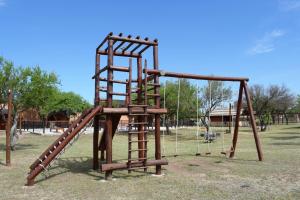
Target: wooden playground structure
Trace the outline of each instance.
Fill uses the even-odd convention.
[[[35,162],[30,166],[30,170],[27,180],[27,185],[33,185],[36,177],[42,172],[48,170],[54,160],[56,159],[65,151],[66,147],[73,143],[79,136],[87,125],[93,121],[94,130],[93,137],[93,169],[105,172],[105,179],[111,179],[113,170],[119,170],[123,169],[130,171],[142,168],[145,172],[149,166],[156,166],[155,175],[161,175],[161,166],[169,164],[166,160],[162,159],[161,150],[160,123],[162,115],[167,113],[167,109],[161,108],[160,81],[160,76],[202,80],[239,82],[240,85],[238,98],[236,120],[231,149],[229,150],[230,158],[234,157],[238,138],[240,113],[242,106],[243,93],[245,95],[250,115],[251,124],[257,150],[259,160],[263,161],[263,156],[257,130],[247,84],[248,78],[207,76],[169,72],[159,70],[158,53],[158,40],[142,39],[138,36],[134,38],[130,35],[125,37],[120,33],[117,37],[110,32],[96,49],[95,63],[95,74],[93,78],[95,81],[95,96],[94,107],[84,112],[53,144],[49,146]],[[128,157],[126,163],[113,163],[112,152],[112,143],[121,115],[128,115],[129,120],[127,132],[128,134]],[[155,127],[154,131],[155,141],[155,160],[148,159],[148,134],[147,125],[149,116],[153,116]],[[115,66],[114,57],[129,57],[128,66]],[[153,66],[148,68],[146,59],[143,63],[143,56],[146,50],[152,50],[152,60]],[[115,96],[123,96],[125,99],[125,106],[121,107],[113,107],[113,101]],[[126,80],[116,80],[114,76],[115,72],[125,73]],[[121,85],[125,86],[124,92],[116,92],[113,85]],[[101,138],[99,138],[101,125],[104,130]],[[100,67],[100,60],[106,63]],[[106,98],[102,98],[101,92],[105,94]],[[100,117],[105,117],[104,124]],[[150,105],[150,101],[155,103]],[[137,152],[137,156],[135,156],[134,152]],[[134,66],[133,61],[136,62]]]

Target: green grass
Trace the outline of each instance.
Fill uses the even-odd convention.
[[[195,129],[183,129],[179,131],[178,140],[178,157],[173,157],[175,150],[175,134],[165,136],[165,155],[170,164],[163,167],[164,177],[153,177],[154,169],[150,167],[148,174],[136,172],[129,174],[125,171],[114,171],[114,181],[104,182],[104,174],[91,170],[92,164],[92,135],[84,135],[59,159],[57,163],[49,172],[50,177],[46,179],[40,174],[37,178],[37,183],[32,187],[24,187],[29,166],[56,137],[52,136],[38,136],[29,134],[20,139],[17,150],[12,153],[12,167],[4,166],[5,158],[4,143],[5,137],[0,134],[0,199],[300,199],[300,125],[274,126],[266,132],[260,133],[265,161],[258,163],[254,140],[249,129],[243,128],[240,133],[235,158],[229,159],[220,154],[222,147],[222,137],[215,142],[210,144],[211,156],[194,156],[197,150],[197,143],[195,139]],[[127,155],[127,135],[116,135],[113,145],[113,159],[119,162],[125,162]],[[231,135],[227,134],[224,140],[224,145],[227,150],[230,146]],[[200,153],[208,152],[208,145],[200,141]],[[150,155],[153,159],[154,137],[150,135]]]

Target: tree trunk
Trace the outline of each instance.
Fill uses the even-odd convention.
[[[42,120],[43,122],[43,134],[45,134],[45,122],[46,120],[44,116]]]
[[[286,121],[286,125],[290,124],[289,123],[288,117],[286,113],[284,113],[284,116]]]
[[[11,150],[13,151],[15,150],[15,146],[19,137],[17,133],[18,118],[19,114],[17,111],[16,113],[13,120],[13,125],[12,125],[10,133],[11,137],[10,136],[11,140],[10,139],[11,146]]]

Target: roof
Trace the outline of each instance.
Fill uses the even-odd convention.
[[[230,108],[226,107],[224,108],[217,108],[210,113],[210,116],[230,116],[229,109]],[[236,115],[236,109],[232,108],[231,111],[231,115],[234,116]]]

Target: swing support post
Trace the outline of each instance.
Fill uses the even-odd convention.
[[[256,124],[250,96],[248,88],[246,81],[241,81],[240,84],[239,94],[237,106],[237,110],[235,124],[234,133],[232,141],[232,145],[229,158],[233,158],[234,157],[237,141],[238,137],[239,127],[240,116],[242,105],[243,91],[245,94],[246,100],[249,112],[251,125],[256,146],[258,157],[259,161],[263,161],[263,155],[260,141],[258,136]]]

